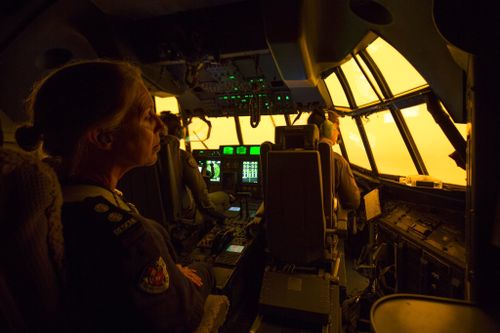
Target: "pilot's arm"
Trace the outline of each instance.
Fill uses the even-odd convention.
[[[334,152],[335,172],[335,192],[341,205],[345,209],[358,209],[360,202],[360,192],[355,180],[351,169],[347,161],[339,154]]]
[[[227,217],[218,211],[217,210],[213,202],[210,200],[207,187],[202,175],[201,174],[198,169],[198,164],[192,155],[188,151],[181,150],[181,156],[183,168],[183,179],[184,183],[190,190],[196,203],[197,208],[203,213],[217,219],[224,219]]]

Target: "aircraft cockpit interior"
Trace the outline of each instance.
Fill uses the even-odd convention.
[[[75,281],[85,286],[89,271],[66,284],[66,269],[115,267],[115,263],[150,255],[149,245],[166,252],[115,284],[132,293],[111,292],[125,307],[124,328],[131,317],[143,332],[320,332],[324,333],[463,332],[500,332],[500,200],[497,153],[499,52],[498,12],[489,4],[470,1],[326,0],[69,0],[10,0],[0,6],[0,227],[0,332],[67,331],[63,324],[77,318],[99,330],[106,318],[83,310],[69,316],[62,302]],[[119,90],[95,81],[76,80],[54,97],[54,108],[39,106],[36,96],[53,76],[73,66],[107,62],[136,70],[140,89],[120,78]],[[72,223],[85,215],[81,211],[71,220],[67,210],[78,202],[92,203],[92,214],[107,221],[105,227],[71,233]],[[72,246],[86,236],[95,253],[107,227],[117,237],[138,234],[111,244],[120,248],[92,260]],[[87,171],[107,169],[119,172],[85,178],[85,186],[101,187],[82,199],[67,190]],[[208,280],[215,282],[200,305],[182,309],[190,292],[168,293],[180,284],[197,295]],[[70,142],[84,128],[73,153],[55,154],[48,139],[54,133],[62,133],[56,143]],[[125,126],[131,117],[116,115],[144,107],[147,116],[137,128]],[[40,143],[24,144],[20,132],[35,127]],[[106,119],[85,128],[85,121],[72,119],[72,112],[87,111],[86,119]],[[127,158],[147,143],[153,146],[150,158]],[[152,315],[173,306],[161,297],[180,298],[167,317]],[[130,244],[146,239],[148,244],[120,257]],[[209,267],[207,280],[189,267]],[[181,125],[173,130],[162,116],[167,114]],[[106,101],[111,94],[121,97],[118,103]],[[90,292],[106,294],[107,287],[98,287]],[[85,94],[96,85],[97,97]],[[93,106],[105,104],[98,116]],[[45,124],[40,111],[52,117]],[[61,104],[66,112],[54,117]]]

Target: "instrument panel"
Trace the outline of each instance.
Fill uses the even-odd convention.
[[[260,145],[224,145],[217,149],[203,149],[193,150],[193,156],[198,161],[199,169],[202,174],[208,181],[209,191],[215,191],[222,190],[233,193],[242,192],[247,192],[249,196],[256,198],[261,198],[261,180],[260,157]]]

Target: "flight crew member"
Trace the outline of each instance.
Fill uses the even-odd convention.
[[[214,284],[213,273],[208,265],[200,264],[196,267],[183,267],[175,263],[175,255],[166,230],[159,224],[140,215],[136,209],[121,198],[116,186],[121,177],[132,168],[155,164],[160,146],[160,133],[166,129],[154,111],[153,101],[144,84],[139,69],[127,63],[102,60],[96,60],[67,65],[54,71],[36,85],[29,99],[28,108],[33,114],[34,125],[19,129],[16,135],[21,147],[36,147],[34,143],[43,141],[43,148],[46,153],[60,161],[58,172],[62,185],[64,203],[62,210],[67,278],[65,286],[70,316],[69,331],[96,332],[189,332],[197,327],[203,314],[204,303]]]
[[[349,164],[340,154],[332,151],[335,168],[335,189],[334,194],[343,209],[355,209],[359,207],[360,201],[360,192],[355,180]],[[331,111],[327,111],[328,119],[323,110],[314,110],[309,117],[307,123],[317,125],[320,133],[320,142],[326,142],[332,145],[332,146],[336,144],[340,134],[339,123],[339,118],[337,114]]]
[[[198,164],[190,152],[180,149],[180,153],[182,166],[182,175],[179,175],[182,179],[184,186],[184,190],[181,194],[182,200],[182,210],[184,218],[193,219],[198,215],[197,210],[203,214],[222,222],[227,216],[223,213],[229,208],[231,199],[227,193],[222,191],[213,192],[209,193],[203,177],[198,168]],[[174,136],[179,140],[185,139],[186,133],[181,121],[180,117],[168,111],[164,111],[160,113],[160,117],[168,129],[168,134]]]

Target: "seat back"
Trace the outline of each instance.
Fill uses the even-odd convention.
[[[335,171],[335,164],[333,159],[333,155],[332,144],[325,142],[319,142],[318,146],[318,150],[320,154],[321,160],[321,170],[323,186],[324,214],[325,214],[326,224],[327,228],[333,229],[336,228],[336,215],[334,211],[334,207],[333,200],[334,196],[335,178],[334,169]]]
[[[159,159],[157,166],[159,170],[162,198],[168,222],[174,225],[182,220],[182,209],[181,194],[183,190],[182,175],[182,164],[179,147],[179,141],[176,137],[169,135],[162,138],[161,147],[159,154]]]
[[[276,127],[275,134],[276,145],[267,146],[262,150],[288,150],[295,149],[318,150],[321,158],[321,171],[323,187],[323,192],[324,210],[327,228],[335,228],[336,220],[333,203],[335,183],[334,169],[335,167],[333,156],[333,152],[331,143],[319,141],[319,131],[317,126],[312,124],[297,126],[284,126]]]
[[[134,204],[140,213],[144,216],[154,220],[166,227],[168,224],[165,211],[163,196],[161,192],[161,187],[159,169],[156,164],[152,166],[136,168],[126,173],[120,180],[117,187],[122,191],[126,199]]]
[[[330,144],[319,143],[319,131],[315,125],[276,127],[276,144],[263,143],[261,147],[261,161],[263,178],[265,214],[267,228],[268,246],[273,256],[280,260],[297,265],[309,264],[324,259],[327,245],[325,241],[326,228],[331,228],[333,221],[333,202],[332,198],[334,178]]]
[[[323,202],[323,189],[322,185],[320,157],[318,151],[271,151],[268,155],[268,177],[265,207],[267,230],[268,246],[273,256],[285,262],[300,265],[308,264],[324,258],[325,244],[325,220]]]
[[[60,187],[55,174],[48,166],[29,155],[0,148],[0,225],[1,229],[0,240],[0,332],[32,332],[58,331],[62,330],[62,309],[61,292],[62,267],[64,248],[60,212],[62,201]]]

